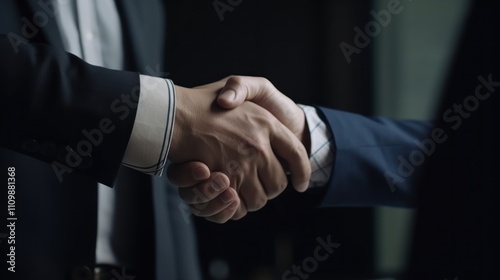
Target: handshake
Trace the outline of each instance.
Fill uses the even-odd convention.
[[[176,114],[173,135],[168,158],[173,162],[168,169],[168,176],[171,182],[179,187],[179,195],[190,207],[193,214],[214,222],[221,223],[242,218],[249,212],[258,210],[264,206],[268,200],[277,197],[288,185],[287,174],[290,174],[291,183],[297,191],[302,192],[308,188],[311,172],[308,153],[310,137],[305,115],[302,109],[290,99],[277,90],[269,81],[263,78],[234,76],[209,84],[194,88],[185,88],[176,86]]]

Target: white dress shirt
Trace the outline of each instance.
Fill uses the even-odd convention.
[[[113,0],[76,0],[58,1],[54,0],[56,11],[55,15],[62,38],[65,50],[79,57],[92,64],[118,70],[123,68],[124,62],[124,53],[120,17]],[[136,117],[129,142],[123,160],[123,165],[133,168],[145,173],[160,176],[165,164],[173,131],[175,107],[175,94],[172,80],[140,75],[140,94]],[[311,187],[324,185],[329,179],[333,160],[333,148],[330,144],[332,137],[328,128],[319,116],[315,108],[310,106],[300,105],[305,113],[311,136],[311,162],[312,170]],[[124,265],[120,262],[112,244],[113,234],[127,234],[113,229],[112,217],[120,211],[114,207],[114,190],[99,183],[98,202],[98,226],[96,250],[96,262],[101,264]],[[126,205],[130,208],[135,205]],[[125,252],[128,250],[119,250]]]
[[[309,188],[323,186],[328,183],[333,168],[334,152],[334,148],[332,145],[333,140],[331,132],[324,122],[319,116],[316,108],[304,105],[299,105],[304,111],[310,134],[311,147],[310,148],[310,155],[311,171],[312,171]]]

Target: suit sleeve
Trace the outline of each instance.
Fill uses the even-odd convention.
[[[21,44],[14,49],[8,37],[0,34],[0,80],[2,84],[0,108],[0,146],[46,162],[54,168],[54,175],[61,181],[72,172],[81,172],[106,185],[112,185],[122,160],[133,126],[139,94],[139,73],[117,71],[93,66],[74,56],[43,44]]]
[[[332,132],[335,155],[334,165],[321,206],[327,207],[336,206],[379,206],[414,207],[415,188],[418,178],[418,174],[427,157],[431,156],[438,143],[434,141],[433,137],[439,139],[439,131],[433,130],[433,122],[396,120],[376,117],[371,118],[356,114],[319,107],[318,112]]]

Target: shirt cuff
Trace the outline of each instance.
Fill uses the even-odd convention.
[[[175,116],[175,88],[172,80],[142,75],[140,75],[140,90],[139,99],[136,117],[129,142],[122,163],[123,165],[150,175],[161,176],[164,167],[166,163],[169,149],[171,142]]]
[[[312,172],[309,187],[317,187],[326,185],[331,175],[333,166],[334,152],[332,133],[323,120],[318,115],[316,108],[309,106],[298,104],[303,109],[310,132],[311,148],[310,160]]]

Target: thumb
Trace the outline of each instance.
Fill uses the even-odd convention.
[[[263,107],[265,107],[267,100],[276,93],[277,90],[266,78],[243,76],[232,76],[227,78],[225,86],[223,87],[218,96],[217,101],[220,106],[227,109],[233,109],[240,105],[245,101],[251,101]]]
[[[233,76],[228,78],[225,85],[221,90],[218,96],[217,101],[219,105],[223,108],[228,109],[233,109],[237,107],[247,100],[253,96],[248,96],[252,94],[245,86],[244,83],[245,78],[243,77]]]
[[[250,101],[262,107],[268,111],[273,115],[296,135],[301,135],[305,127],[305,122],[303,110],[292,100],[275,88],[275,86],[267,79],[258,77],[238,76],[232,76],[227,78],[226,83],[218,95],[217,102],[220,107],[227,109],[233,109],[240,105],[246,101]]]

